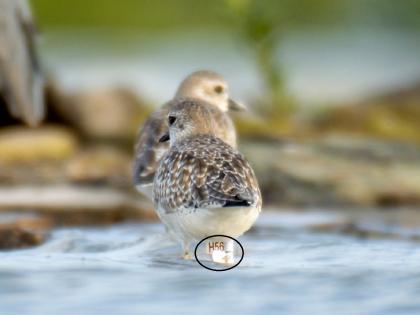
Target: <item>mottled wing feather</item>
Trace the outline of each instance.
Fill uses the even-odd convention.
[[[135,147],[135,160],[133,174],[133,180],[136,185],[138,184],[145,185],[153,183],[154,176],[160,160],[167,151],[169,147],[169,142],[158,142],[163,133],[167,131],[168,126],[167,125],[166,119],[169,109],[170,103],[168,103],[153,113],[146,121],[139,132]]]
[[[174,99],[163,106],[152,114],[143,125],[138,135],[135,147],[135,160],[133,174],[133,180],[135,184],[146,185],[153,183],[154,176],[157,168],[162,157],[169,150],[169,142],[160,143],[159,139],[168,129],[167,120],[167,116],[172,106],[180,102],[181,99]],[[222,112],[210,104],[208,108],[217,123],[214,127],[214,133],[225,141],[231,146],[236,147],[236,132],[232,121],[228,115]]]
[[[256,205],[261,202],[260,194],[257,181],[252,169],[249,164],[241,154],[219,139],[212,136],[204,135],[188,140],[175,149],[171,149],[161,162],[155,181],[155,203],[162,203],[162,208],[169,212],[182,208],[217,208],[222,207],[229,201],[236,201],[240,200],[247,201],[252,205]]]

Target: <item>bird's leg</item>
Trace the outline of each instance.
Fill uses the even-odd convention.
[[[189,243],[188,241],[184,241],[183,244],[183,258],[186,260],[190,260],[192,259],[192,255],[190,253],[189,247]]]

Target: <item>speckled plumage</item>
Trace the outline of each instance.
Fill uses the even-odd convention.
[[[197,135],[186,139],[172,147],[162,160],[156,174],[154,192],[154,202],[167,213],[179,211],[183,209],[212,208],[224,207],[228,202],[247,201],[253,206],[261,207],[261,198],[256,177],[251,167],[242,154],[218,138],[212,135]]]
[[[167,103],[149,117],[143,125],[138,137],[135,147],[135,170],[134,174],[136,183],[147,184],[152,184],[155,172],[160,160],[169,148],[169,143],[165,143],[159,142],[159,138],[168,130],[167,117],[169,110],[185,99],[177,99]],[[214,130],[216,135],[234,147],[236,147],[236,132],[232,121],[228,115],[209,104],[207,105],[215,119]]]
[[[170,110],[168,116],[172,121],[169,130],[171,145],[169,150],[161,160],[154,179],[153,191],[155,208],[160,218],[167,227],[172,236],[182,243],[187,253],[190,241],[199,240],[211,235],[220,234],[236,237],[242,234],[250,228],[258,216],[261,209],[262,201],[258,183],[252,168],[243,155],[234,148],[216,136],[213,131],[214,120],[205,103],[196,101],[189,105],[187,101],[178,104]]]
[[[214,131],[216,135],[232,146],[236,148],[236,133],[233,122],[226,112],[229,108],[239,110],[241,106],[230,99],[229,100],[227,84],[223,78],[214,72],[206,71],[198,71],[188,76],[180,85],[174,99],[170,101],[154,112],[144,123],[138,135],[135,147],[135,159],[133,175],[133,179],[137,188],[146,195],[151,198],[151,189],[155,172],[160,160],[169,148],[169,144],[157,142],[162,134],[168,129],[167,120],[167,116],[171,108],[186,99],[206,101],[214,117]],[[222,94],[214,92],[215,87],[224,89]]]

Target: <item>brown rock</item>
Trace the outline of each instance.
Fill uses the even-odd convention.
[[[19,211],[23,209],[30,209],[48,217],[52,219],[54,224],[63,225],[98,224],[107,224],[121,222],[127,220],[156,220],[156,215],[151,204],[140,197],[140,195],[131,189],[120,190],[108,187],[97,187],[66,185],[59,185],[41,186],[0,187],[0,211],[8,211],[12,210]]]
[[[35,216],[31,215],[13,214],[2,214],[0,217],[0,249],[2,250],[22,248],[37,246],[43,243],[49,230],[52,225],[52,221],[46,217]]]
[[[73,155],[77,148],[78,144],[75,135],[68,130],[60,127],[52,126],[40,127],[42,128],[31,129],[22,127],[6,128],[0,130],[0,184],[5,185],[27,184],[34,183],[57,183],[65,179],[63,165],[68,158]]]
[[[40,233],[28,231],[18,227],[12,225],[10,226],[0,226],[0,250],[31,247],[39,245],[44,242],[44,235],[40,234]]]
[[[356,141],[347,137],[341,137],[335,141],[318,140],[314,141],[282,143],[278,142],[264,143],[253,143],[240,147],[254,167],[261,186],[265,203],[307,206],[379,206],[418,205],[420,201],[420,148],[414,145],[403,145],[392,142],[381,142],[376,140],[360,138]]]
[[[323,134],[336,132],[351,134],[357,134],[366,137],[375,137],[388,140],[401,141],[420,143],[420,82],[416,82],[415,84],[401,87],[369,97],[361,101],[354,103],[344,104],[323,110],[305,122],[303,127],[307,129],[307,133],[312,135],[321,133]]]
[[[129,154],[114,147],[108,146],[95,146],[83,150],[74,155],[66,164],[65,171],[67,178],[72,182],[86,184],[108,184],[130,188],[131,186],[131,158]]]
[[[67,94],[54,87],[50,87],[50,105],[57,114],[77,128],[83,135],[89,138],[114,139],[121,140],[132,139],[136,134],[140,123],[150,111],[139,99],[137,95],[130,90],[125,88],[113,88],[95,89],[83,91],[73,94]]]
[[[21,127],[11,127],[0,130],[0,162],[31,162],[41,160],[60,160],[68,157],[73,154],[77,146],[77,141],[75,136],[68,130],[60,127],[52,126],[33,129]]]

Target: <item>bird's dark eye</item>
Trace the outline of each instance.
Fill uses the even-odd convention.
[[[169,116],[168,119],[169,126],[170,126],[176,121],[176,117],[173,116]]]
[[[221,94],[223,91],[223,87],[220,85],[219,85],[215,87],[214,90],[217,94]]]

